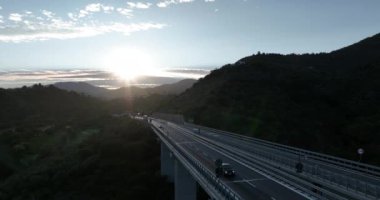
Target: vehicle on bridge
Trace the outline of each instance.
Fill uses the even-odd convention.
[[[234,177],[235,175],[235,171],[229,163],[222,163],[222,167],[221,165],[223,175],[226,177]]]
[[[215,172],[217,177],[223,176],[229,178],[230,178],[234,177],[236,172],[235,171],[229,163],[224,163],[221,159],[217,159],[215,162],[215,167],[216,165]]]

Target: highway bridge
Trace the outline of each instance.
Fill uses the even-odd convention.
[[[167,176],[169,180],[175,182],[175,200],[195,200],[197,196],[197,188],[201,186],[211,199],[243,200],[260,199],[276,200],[327,199],[341,200],[352,199],[367,199],[380,200],[380,168],[378,167],[327,155],[292,147],[266,141],[219,130],[187,123],[177,123],[155,118],[148,118],[149,123],[161,142],[161,174]],[[220,159],[232,165],[236,172],[236,176],[232,178],[220,177],[215,176],[215,159]],[[296,169],[298,163],[302,163],[302,168]]]

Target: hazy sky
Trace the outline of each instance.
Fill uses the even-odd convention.
[[[216,66],[234,62],[238,59],[260,51],[265,52],[292,53],[331,51],[380,32],[380,0],[150,0],[142,1],[108,0],[0,0],[0,69],[11,70],[30,68],[103,68],[112,59],[123,61],[119,52],[126,52],[132,56],[126,58],[144,60],[148,58],[160,67],[193,67]],[[135,64],[133,61],[126,64]]]

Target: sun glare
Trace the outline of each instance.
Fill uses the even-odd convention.
[[[115,48],[106,54],[104,60],[104,64],[110,72],[114,73],[115,75],[124,80],[132,80],[138,76],[147,75],[153,74],[157,69],[157,64],[154,60],[151,55],[140,49],[134,48]]]

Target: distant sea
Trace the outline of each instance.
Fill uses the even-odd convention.
[[[126,86],[152,87],[164,84],[169,84],[185,79],[199,79],[209,74],[212,68],[205,67],[203,68],[173,68],[163,69],[158,75],[142,75],[130,80],[124,80],[110,72],[102,70],[80,69],[65,69],[43,70],[40,69],[36,70],[27,69],[19,70],[0,70],[0,88],[15,88],[37,84],[47,85],[59,82],[86,82],[91,84],[97,86],[109,89],[114,89]]]

